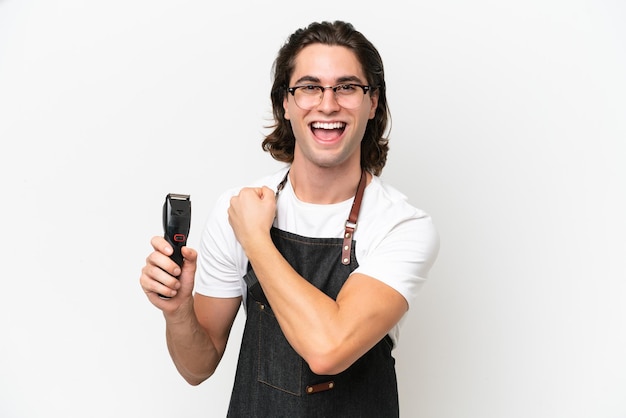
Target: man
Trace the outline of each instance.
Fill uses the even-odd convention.
[[[429,215],[407,203],[405,196],[378,178],[386,162],[388,146],[385,136],[388,119],[383,63],[377,50],[363,35],[346,22],[320,22],[294,32],[280,50],[274,65],[275,76],[271,94],[275,124],[262,146],[286,167],[249,187],[227,192],[219,199],[203,233],[199,251],[183,247],[184,263],[181,270],[169,257],[173,250],[161,236],[152,238],[153,251],[141,272],[140,283],[151,303],[164,312],[168,349],[179,372],[190,384],[197,385],[212,375],[223,355],[233,321],[243,300],[247,317],[229,410],[229,417],[398,417],[398,394],[392,349],[397,342],[399,325],[438,254],[438,237]]]

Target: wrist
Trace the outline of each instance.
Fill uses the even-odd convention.
[[[168,326],[172,325],[176,325],[184,323],[188,323],[191,319],[195,318],[195,314],[193,301],[193,297],[189,297],[186,301],[182,303],[178,308],[172,311],[168,311],[164,310],[163,315]]]
[[[254,240],[250,240],[244,248],[247,258],[251,261],[262,259],[267,259],[269,253],[276,249],[269,233],[266,234],[261,236],[256,237]]]

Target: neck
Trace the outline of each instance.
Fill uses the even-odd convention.
[[[348,169],[336,167],[331,168],[317,167],[304,167],[292,165],[289,176],[292,187],[299,200],[310,203],[319,204],[330,204],[342,202],[354,196],[361,177],[361,170],[360,166],[352,167]],[[369,174],[365,179],[369,182]]]

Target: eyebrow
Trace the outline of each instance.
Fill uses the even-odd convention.
[[[359,77],[355,76],[342,76],[336,80],[336,84],[340,84],[350,82],[362,83],[362,81]],[[317,83],[321,82],[319,78],[307,75],[302,77],[295,81],[295,85],[299,85],[306,82]]]

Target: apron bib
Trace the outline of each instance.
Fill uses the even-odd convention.
[[[321,418],[326,417],[355,418],[377,418],[398,417],[399,413],[395,361],[391,354],[392,342],[388,335],[345,371],[337,375],[329,376],[318,375],[312,372],[305,361],[292,348],[283,334],[251,265],[244,277],[248,290],[246,308],[246,321],[228,414],[228,418]],[[301,236],[272,227],[270,232],[274,244],[283,256],[298,273],[317,288],[334,299],[352,271],[358,267],[352,238],[365,181],[362,177],[350,217],[346,224],[346,238],[311,238]]]

